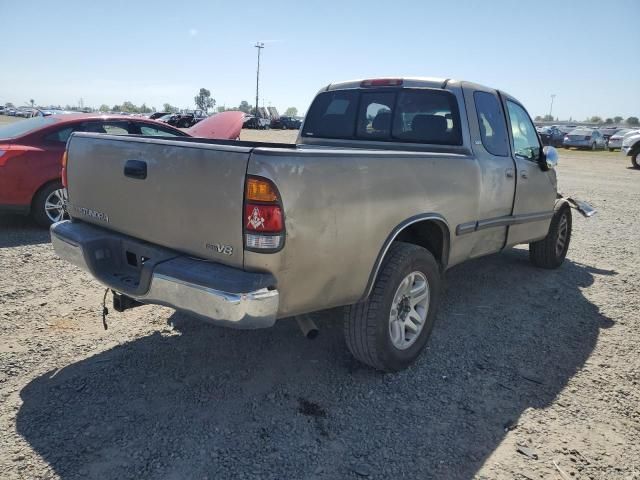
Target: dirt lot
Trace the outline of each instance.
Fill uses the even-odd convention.
[[[529,265],[526,249],[515,249],[454,268],[448,274],[447,291],[429,347],[416,365],[400,374],[381,375],[351,360],[342,339],[340,315],[332,311],[320,316],[321,334],[313,343],[304,339],[292,321],[281,321],[271,330],[244,332],[213,327],[160,307],[149,306],[109,316],[109,331],[104,331],[99,317],[104,289],[88,275],[55,258],[47,234],[22,217],[0,216],[0,470],[2,479],[123,479],[257,478],[268,479],[414,478],[461,479],[640,479],[640,298],[639,294],[640,176],[620,154],[562,151],[559,171],[562,191],[590,200],[600,213],[590,221],[574,216],[574,235],[567,262],[558,271],[540,271]],[[243,138],[286,141],[295,137],[294,132],[243,132]]]

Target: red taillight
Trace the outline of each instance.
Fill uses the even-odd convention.
[[[68,157],[66,149],[65,151],[62,158],[62,160],[61,179],[63,187],[67,188],[67,161]]]
[[[368,87],[389,86],[399,86],[403,84],[403,80],[401,79],[381,78],[383,79],[373,79],[365,80],[361,82],[361,87]]]
[[[245,215],[246,223],[245,227],[247,231],[266,233],[280,233],[284,226],[281,207],[278,205],[267,205],[247,203],[245,206]]]
[[[281,200],[278,191],[271,181],[261,177],[247,177],[245,188],[245,199],[243,223],[246,249],[264,252],[269,251],[278,251],[284,243],[285,227]]]

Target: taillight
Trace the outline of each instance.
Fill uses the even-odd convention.
[[[66,149],[62,157],[62,161],[61,178],[63,187],[67,188],[67,161],[68,157]]]
[[[280,196],[276,188],[271,181],[261,177],[248,177],[245,185],[244,224],[245,248],[249,250],[264,252],[276,251],[283,247],[285,232],[284,218]]]

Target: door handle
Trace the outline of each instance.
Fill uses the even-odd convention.
[[[147,165],[145,161],[137,160],[129,160],[125,162],[124,171],[124,175],[127,177],[137,179],[146,179],[147,175]]]
[[[523,179],[527,179],[528,177],[528,171],[526,170],[522,170],[521,172],[521,176]]]
[[[513,178],[514,176],[514,169],[510,168],[509,168],[505,170],[505,174],[507,178]]]

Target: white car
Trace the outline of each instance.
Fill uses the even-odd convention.
[[[640,169],[640,130],[635,130],[628,133],[623,137],[621,151],[625,156],[630,156],[631,158],[632,165],[636,168]]]

